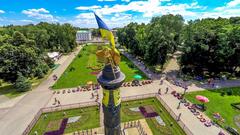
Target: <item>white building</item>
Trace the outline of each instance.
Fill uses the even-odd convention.
[[[88,41],[92,40],[92,34],[90,30],[79,30],[81,31],[77,31],[76,36],[76,41],[79,42]]]

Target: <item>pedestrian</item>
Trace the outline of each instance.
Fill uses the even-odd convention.
[[[60,105],[60,101],[58,99],[58,105]]]
[[[213,81],[212,83],[212,87],[213,89],[215,85]]]
[[[168,86],[167,88],[166,86],[166,90],[165,94],[167,94],[169,90]]]
[[[208,85],[212,84],[211,83],[211,79],[208,79]]]
[[[180,118],[182,114],[180,113],[179,113],[177,121],[180,121]]]
[[[54,100],[55,104],[57,102],[57,98],[55,96]]]
[[[178,104],[177,109],[179,109],[181,104],[181,100]]]
[[[163,85],[163,80],[160,80],[160,85]]]
[[[158,93],[160,96],[161,94],[161,88],[159,88]]]
[[[182,94],[185,94],[188,88],[186,85],[184,88],[184,93]]]
[[[91,95],[92,93],[92,98],[94,98],[94,94],[92,92]]]

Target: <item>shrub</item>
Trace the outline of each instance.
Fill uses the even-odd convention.
[[[74,71],[76,69],[74,67],[70,67],[70,71]]]
[[[224,96],[225,94],[225,92],[223,90],[221,93],[221,96]]]
[[[228,89],[230,90],[227,90],[227,95],[232,95],[233,93],[232,89]]]
[[[36,72],[36,75],[39,79],[44,77],[44,72],[43,74],[42,70],[38,70],[40,71]]]
[[[238,96],[240,96],[240,89],[237,93]]]
[[[130,69],[131,68],[134,68],[135,67],[134,64],[130,63],[132,64],[129,64]]]
[[[46,59],[45,57],[45,61],[47,65],[51,68],[53,68],[55,66],[54,62],[51,58],[47,57]]]
[[[17,91],[22,92],[23,92],[27,91],[31,89],[31,83],[26,79],[28,78],[24,77],[21,73],[18,73],[18,77],[14,85],[14,87],[15,87]]]
[[[3,80],[1,78],[0,80],[0,86],[4,85],[3,84]]]

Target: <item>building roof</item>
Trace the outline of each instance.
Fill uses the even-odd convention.
[[[89,33],[91,31],[87,30],[81,30],[77,31],[77,33]]]
[[[48,52],[47,54],[50,58],[54,58],[58,56],[59,56],[59,52]]]

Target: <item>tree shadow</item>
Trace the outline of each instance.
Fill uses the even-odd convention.
[[[14,85],[4,85],[6,86],[1,86],[0,89],[0,95],[3,95],[9,98],[13,98],[18,96],[26,92],[20,92],[16,90],[13,86]]]

